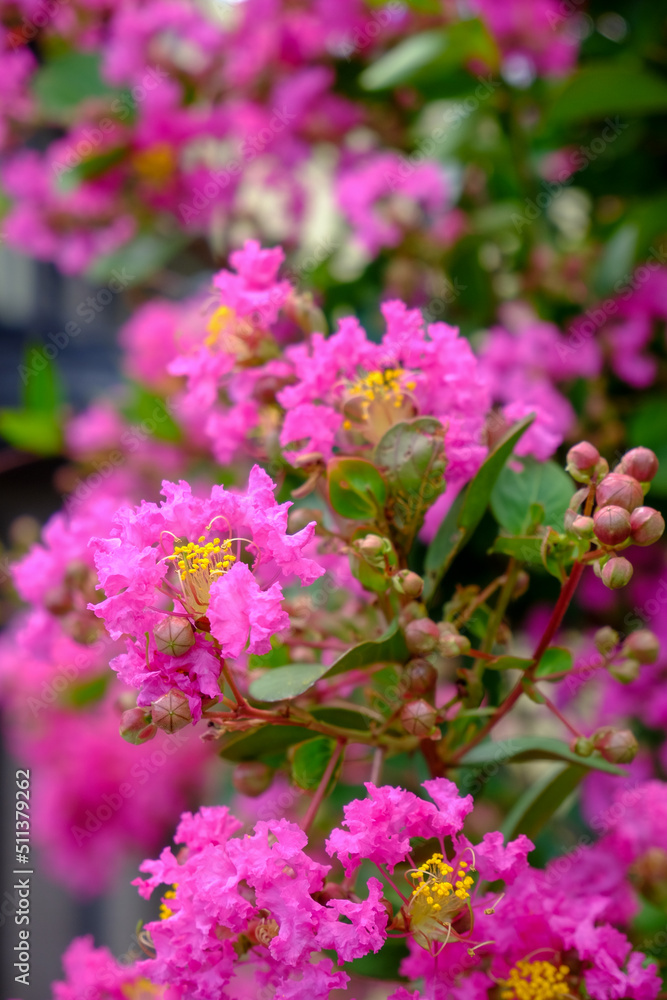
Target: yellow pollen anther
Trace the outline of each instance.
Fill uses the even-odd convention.
[[[570,972],[569,966],[561,965],[557,968],[551,962],[541,961],[528,962],[524,960],[517,963],[511,970],[508,977],[504,982],[500,996],[502,1000],[551,1000],[564,996],[571,991],[566,979]]]

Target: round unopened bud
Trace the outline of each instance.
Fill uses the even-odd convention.
[[[631,524],[632,540],[636,545],[645,546],[650,545],[659,540],[665,529],[665,522],[659,511],[647,506],[636,507],[631,514]]]
[[[612,556],[602,568],[600,576],[604,585],[610,589],[619,589],[627,585],[631,580],[633,573],[633,568],[631,563],[623,557],[619,556]]]
[[[238,764],[232,774],[232,784],[238,793],[251,797],[259,796],[269,788],[273,779],[273,770],[266,764],[260,761],[246,761]]]
[[[387,540],[376,534],[369,534],[364,537],[356,541],[355,545],[358,550],[364,557],[372,559],[381,555],[387,551]]]
[[[640,483],[632,477],[624,474],[616,473],[611,473],[600,482],[596,489],[596,502],[599,507],[610,505],[619,506],[631,512],[642,503],[644,494]]]
[[[517,575],[515,585],[511,596],[511,600],[516,600],[526,593],[530,584],[530,575],[524,570],[520,570]]]
[[[652,664],[657,660],[660,650],[660,644],[656,635],[651,631],[647,629],[640,629],[630,633],[623,643],[623,653],[636,659],[642,664]]]
[[[593,753],[594,747],[593,742],[585,737],[581,736],[573,739],[570,744],[570,750],[579,756],[588,757]]]
[[[600,459],[600,455],[596,447],[589,442],[583,441],[570,448],[566,459],[567,463],[566,468],[569,473],[576,482],[589,482],[595,471],[596,466]]]
[[[430,704],[422,699],[407,703],[402,710],[400,718],[405,731],[410,734],[422,738],[428,737],[436,726],[437,716],[435,710]]]
[[[610,656],[614,649],[620,641],[620,637],[618,632],[609,626],[605,626],[596,631],[594,638],[594,643],[598,651],[605,657]]]
[[[422,658],[417,658],[410,661],[406,666],[403,678],[403,682],[406,695],[411,698],[418,697],[434,689],[437,679],[437,672],[433,665],[427,660]]]
[[[593,535],[595,524],[594,519],[590,517],[581,515],[577,515],[572,522],[570,530],[578,537],[582,539],[590,539]]]
[[[154,635],[156,646],[159,651],[177,657],[185,654],[195,643],[195,635],[189,621],[185,618],[174,616],[169,616],[161,621],[154,629]]]
[[[439,624],[440,638],[438,649],[442,656],[447,657],[455,657],[466,654],[470,649],[471,645],[468,638],[460,634],[453,624],[446,622]]]
[[[652,481],[658,471],[659,463],[657,456],[651,449],[643,447],[637,447],[627,452],[621,460],[618,467],[618,471],[626,474],[636,479],[641,483],[648,483]]]
[[[424,583],[422,578],[417,574],[409,570],[401,570],[391,578],[393,585],[398,592],[412,598],[416,598],[420,597],[423,591]]]
[[[183,728],[193,721],[187,696],[177,688],[174,688],[151,704],[151,717],[156,726],[166,732],[171,734]]]
[[[640,661],[633,657],[627,657],[609,665],[609,671],[610,675],[620,682],[627,684],[637,680],[640,674],[641,666]]]
[[[607,505],[596,510],[593,520],[595,537],[604,545],[609,546],[620,545],[628,539],[631,533],[630,516],[625,508],[613,505]],[[579,520],[591,520],[582,518]]]
[[[440,632],[436,623],[429,618],[421,618],[408,623],[405,628],[405,637],[408,650],[412,655],[423,656],[435,650],[440,638]]]
[[[150,717],[144,708],[134,707],[122,713],[120,721],[120,735],[128,742],[137,745],[144,743],[154,738],[157,732],[157,727],[150,721]]]
[[[592,737],[593,744],[605,759],[612,763],[623,764],[633,762],[639,748],[635,735],[629,730],[618,730],[613,727],[609,726],[597,730]]]

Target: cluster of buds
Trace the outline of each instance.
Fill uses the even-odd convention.
[[[630,683],[638,678],[643,665],[655,663],[660,651],[660,643],[654,633],[646,629],[642,629],[630,633],[622,644],[617,656],[608,664],[609,673],[616,679],[623,683]],[[616,643],[620,639],[616,633]]]
[[[607,463],[599,455],[596,448],[588,442],[580,442],[568,451],[567,469],[578,482],[590,484],[575,494],[566,516],[566,529],[584,541],[592,541],[600,547],[602,555],[593,568],[607,588],[617,589],[626,585],[632,577],[633,565],[618,551],[632,545],[647,546],[659,540],[665,529],[664,519],[658,511],[642,503],[658,468],[658,459],[648,448],[635,448],[626,453],[613,471],[609,473]],[[588,496],[591,482],[595,485],[596,508],[592,517],[577,511]]]
[[[408,649],[413,655],[426,656],[432,653],[437,653],[446,658],[451,658],[466,654],[470,649],[470,642],[467,637],[461,635],[454,625],[449,622],[434,623],[430,618],[418,618],[408,623],[405,628],[405,635]]]

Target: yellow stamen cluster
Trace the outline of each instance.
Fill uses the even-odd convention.
[[[450,897],[454,896],[463,902],[468,899],[470,895],[469,890],[474,881],[467,871],[468,864],[464,862],[459,862],[456,868],[456,875],[455,879],[450,878],[455,868],[445,862],[442,854],[435,854],[419,868],[411,873],[412,878],[419,879],[419,883],[412,892],[412,897],[421,897],[431,908],[434,915],[442,909],[443,903]]]
[[[135,152],[132,158],[133,165],[138,175],[144,180],[158,187],[164,186],[172,177],[176,164],[174,152],[171,146],[167,143],[157,143],[142,150]]]
[[[205,340],[205,345],[209,347],[214,346],[224,332],[228,330],[235,317],[235,313],[233,309],[223,305],[217,308],[210,318],[206,328],[209,335]]]
[[[383,400],[391,396],[394,407],[400,407],[404,398],[403,388],[401,381],[405,373],[402,368],[371,371],[365,376],[357,380],[354,384],[355,390],[367,400],[371,402],[379,398]],[[408,383],[405,388],[414,388],[414,383]]]
[[[501,1000],[550,1000],[569,994],[569,986],[566,979],[570,971],[569,967],[565,965],[556,966],[548,961],[519,961],[510,972],[508,979],[504,981],[502,990],[500,994]]]
[[[172,554],[166,558],[175,562],[181,585],[187,604],[193,605],[198,612],[208,607],[210,587],[215,579],[229,570],[236,560],[236,556],[231,551],[232,541],[228,539],[221,540],[218,536],[207,542],[202,535],[197,542],[189,542],[175,546]]]
[[[174,911],[170,909],[168,905],[163,901],[169,899],[175,899],[176,895],[177,883],[174,883],[171,890],[166,891],[160,904],[159,917],[161,920],[165,920],[172,916]]]

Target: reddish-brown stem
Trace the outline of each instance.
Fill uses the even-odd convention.
[[[306,815],[301,825],[304,832],[308,831],[314,820],[326,793],[327,788],[346,744],[344,740],[339,740],[334,750],[307,811]]]
[[[583,736],[567,719],[559,710],[553,702],[541,691],[538,692],[548,708],[571,733],[577,738]]]
[[[376,862],[376,866],[384,878],[406,905],[408,905],[409,901],[398,888],[395,883],[388,874],[382,865]]]

